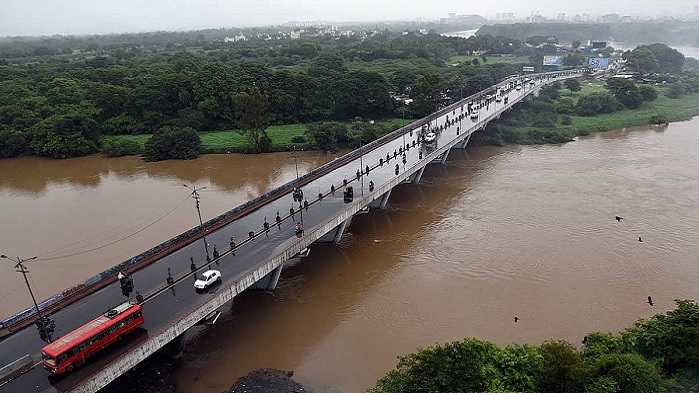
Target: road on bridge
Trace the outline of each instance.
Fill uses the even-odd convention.
[[[185,315],[204,304],[220,290],[236,283],[241,277],[278,254],[298,239],[294,231],[295,223],[301,221],[306,232],[321,225],[348,208],[342,194],[344,180],[354,188],[354,199],[374,195],[379,198],[378,191],[369,191],[369,181],[373,182],[377,189],[396,178],[396,166],[400,173],[422,166],[426,157],[441,144],[465,137],[465,132],[506,106],[505,101],[492,98],[486,106],[486,94],[494,94],[500,89],[507,88],[508,106],[519,100],[542,82],[537,80],[535,84],[525,83],[518,91],[513,81],[505,82],[478,94],[480,101],[470,97],[429,119],[431,131],[436,124],[445,126],[447,115],[452,124],[437,132],[437,141],[428,145],[420,143],[418,135],[422,122],[416,122],[406,128],[406,132],[311,181],[302,187],[309,204],[306,209],[293,199],[291,189],[281,197],[270,201],[261,207],[206,235],[210,254],[215,246],[221,257],[207,263],[204,241],[200,239],[133,273],[135,289],[148,297],[142,304],[146,322],[142,327],[119,343],[99,353],[67,376],[53,376],[39,366],[0,387],[0,392],[68,392],[119,357],[155,335],[159,334]],[[124,300],[119,284],[115,282],[96,292],[50,315],[56,322],[54,338],[64,335]],[[0,368],[27,354],[37,356],[44,344],[33,324],[1,340]],[[193,284],[196,275],[190,270],[190,257],[194,260],[199,272],[210,267],[222,271],[222,283],[203,293],[195,291]],[[463,112],[468,114],[467,103],[472,101],[480,106],[478,117],[458,116]],[[166,284],[169,270],[178,281],[170,287]],[[231,238],[238,244],[234,251],[228,246]],[[282,219],[278,226],[275,218],[278,213]],[[250,230],[258,234],[253,238],[248,237]],[[264,231],[264,222],[269,222],[269,229]],[[367,165],[371,170],[366,174]],[[294,214],[289,213],[293,206]]]

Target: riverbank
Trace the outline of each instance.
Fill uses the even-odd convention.
[[[489,125],[487,136],[479,138],[481,144],[489,143],[497,145],[512,144],[528,144],[561,143],[568,142],[579,136],[589,135],[590,133],[608,131],[616,129],[656,124],[657,120],[652,118],[661,118],[668,122],[685,121],[699,115],[699,94],[688,94],[675,99],[667,97],[663,88],[659,88],[657,100],[643,103],[639,109],[624,109],[611,113],[598,114],[593,116],[565,115],[558,116],[554,127],[539,127],[508,125],[508,118],[517,114],[517,110],[500,120]],[[603,83],[596,82],[585,86],[582,91],[573,93],[566,89],[561,89],[561,96],[554,102],[554,106],[558,105],[562,100],[571,98],[576,102],[581,95],[592,92],[605,90]],[[528,109],[518,109],[522,111]]]

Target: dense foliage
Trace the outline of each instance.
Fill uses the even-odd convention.
[[[615,336],[610,333],[592,333],[585,338],[586,343],[581,351],[565,341],[554,340],[545,342],[539,346],[525,345],[511,345],[501,348],[490,342],[471,338],[455,342],[434,345],[400,357],[396,368],[377,381],[376,386],[369,391],[374,393],[449,392],[533,392],[582,393],[662,393],[673,387],[682,392],[683,387],[699,383],[699,375],[695,374],[699,366],[699,305],[691,301],[676,301],[676,309],[639,322]],[[683,377],[673,381],[675,375]]]
[[[477,92],[521,68],[521,63],[487,63],[486,54],[510,54],[523,48],[523,42],[491,36],[472,37],[468,39],[415,32],[393,32],[385,30],[336,38],[322,35],[297,40],[275,39],[272,43],[258,34],[248,41],[225,42],[217,31],[206,31],[195,34],[174,33],[28,39],[19,38],[0,40],[0,125],[1,157],[35,154],[61,158],[95,153],[100,149],[109,154],[125,154],[133,149],[117,151],[114,145],[100,146],[102,135],[151,134],[162,127],[189,128],[199,131],[242,129],[259,151],[269,151],[271,145],[265,131],[266,125],[307,123],[319,121],[345,121],[358,116],[367,119],[420,116],[429,113],[437,99],[449,100]],[[476,65],[469,62],[457,67],[447,65],[447,60],[456,55],[471,55],[482,52],[483,63]],[[390,96],[410,93],[417,105],[402,105]],[[148,154],[149,160],[160,155]]]

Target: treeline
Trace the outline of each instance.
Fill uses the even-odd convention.
[[[582,350],[578,350],[569,342],[558,340],[547,341],[538,346],[514,344],[501,348],[490,342],[473,338],[429,347],[399,358],[398,366],[381,378],[370,392],[374,393],[461,392],[515,392],[526,393],[545,392],[568,393],[637,393],[692,392],[699,388],[699,306],[691,300],[676,301],[676,308],[664,314],[658,314],[647,320],[641,320],[615,336],[610,333],[591,333],[584,338]]]
[[[162,128],[196,130],[255,129],[241,126],[242,115],[255,105],[247,99],[253,90],[259,93],[265,107],[262,124],[286,124],[336,120],[343,121],[354,118],[419,117],[431,112],[437,100],[448,101],[477,92],[521,68],[521,64],[488,64],[484,55],[483,63],[449,67],[444,62],[451,56],[479,51],[487,53],[508,53],[523,45],[519,42],[486,36],[468,38],[444,37],[437,34],[395,33],[384,30],[364,39],[349,37],[334,38],[322,36],[275,46],[265,41],[241,43],[228,49],[167,51],[157,52],[145,51],[134,43],[77,54],[40,55],[18,61],[11,60],[0,66],[0,158],[31,154],[61,158],[85,155],[99,151],[103,135],[154,133]],[[391,92],[409,94],[416,104],[406,106],[391,97]],[[257,142],[265,142],[263,133],[255,137]],[[257,144],[262,152],[267,144]]]
[[[487,25],[480,28],[476,34],[483,35],[502,36],[523,41],[532,36],[555,36],[561,41],[565,42],[595,40],[607,41],[611,40],[635,44],[657,42],[663,42],[675,45],[696,45],[699,41],[699,21],[664,20],[662,21],[635,21],[624,23],[594,23],[523,23]]]

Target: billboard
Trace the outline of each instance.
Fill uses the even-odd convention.
[[[562,65],[562,57],[560,56],[544,56],[543,61],[543,65],[546,66],[558,66]]]
[[[523,66],[523,67],[522,71],[525,72],[533,72],[535,71],[535,67],[531,66]]]
[[[607,69],[609,65],[609,59],[607,58],[588,58],[588,65],[590,68],[597,69]]]

